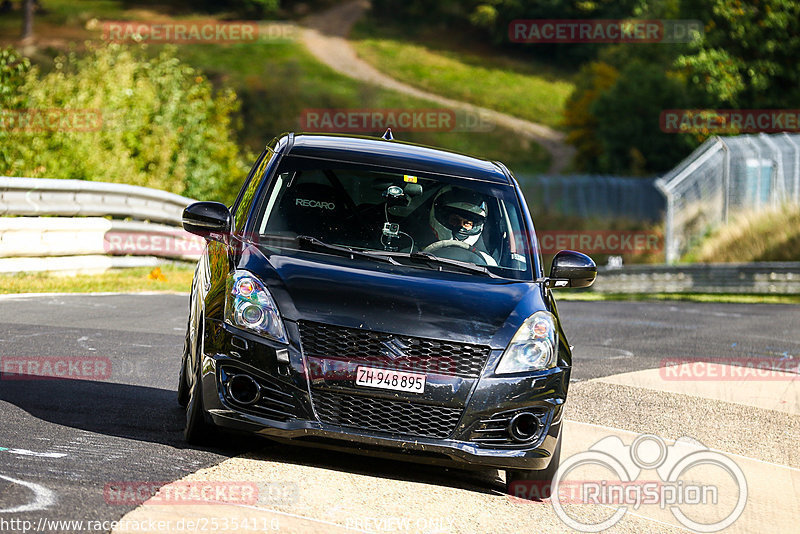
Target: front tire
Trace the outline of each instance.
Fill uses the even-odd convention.
[[[177,393],[177,401],[180,407],[186,408],[188,404],[190,393],[186,378],[186,368],[188,356],[188,342],[187,340],[186,348],[183,356],[181,360],[181,366],[179,374]]]
[[[552,493],[552,483],[560,463],[561,445],[561,436],[559,436],[556,446],[547,469],[529,471],[523,470],[506,470],[506,493],[513,496],[521,496],[533,500],[540,500],[549,499]]]
[[[189,444],[198,445],[205,444],[210,441],[214,434],[214,426],[207,421],[203,404],[203,397],[201,371],[203,354],[201,349],[202,345],[202,330],[198,333],[197,340],[198,346],[197,356],[198,364],[194,382],[188,394],[188,399],[186,407],[186,422],[184,432],[184,438]],[[184,374],[186,366],[184,364],[182,374]]]

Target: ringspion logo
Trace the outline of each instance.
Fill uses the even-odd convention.
[[[628,446],[617,436],[608,436],[594,443],[589,449],[561,461],[551,485],[526,480],[516,481],[510,485],[509,492],[512,497],[533,500],[549,499],[556,514],[562,522],[578,532],[601,532],[614,526],[625,516],[629,509],[639,510],[643,505],[668,510],[682,526],[696,532],[717,532],[731,526],[743,513],[748,497],[748,484],[743,471],[732,459],[722,453],[710,449],[695,439],[685,436],[668,445],[662,438],[649,434],[639,434]],[[576,514],[575,504],[601,506],[610,513],[589,516]],[[697,510],[717,511],[703,519],[697,517]]]

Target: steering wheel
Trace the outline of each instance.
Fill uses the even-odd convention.
[[[465,250],[475,258],[475,260],[461,260],[464,261],[470,261],[478,265],[487,265],[487,263],[482,255],[477,252],[469,245],[461,241],[452,239],[444,240],[435,242],[422,249],[422,252],[431,253],[447,248],[456,248]],[[453,259],[461,259],[459,258],[450,258]]]

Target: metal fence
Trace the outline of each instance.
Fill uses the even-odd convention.
[[[727,222],[731,214],[746,211],[760,211],[790,203],[800,206],[800,134],[770,134],[765,134],[710,138],[674,169],[656,182],[656,186],[663,192],[667,200],[666,225],[666,261],[673,264],[714,226]]]
[[[528,175],[517,178],[534,213],[543,211],[563,215],[577,216],[583,218],[623,218],[638,221],[661,221],[666,205],[664,198],[655,186],[655,178],[637,178],[596,175],[564,175],[560,176]]]
[[[166,192],[137,186],[88,181],[33,178],[0,177],[0,273],[39,271],[64,272],[93,272],[115,267],[149,266],[158,264],[161,258],[195,260],[203,250],[204,240],[181,229],[182,210],[194,200]]]

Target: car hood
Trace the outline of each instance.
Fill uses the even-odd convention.
[[[490,345],[495,348],[504,348],[522,321],[537,309],[544,309],[540,286],[535,283],[492,278],[446,271],[392,265],[370,260],[353,259],[318,253],[292,251],[286,254],[270,254],[262,248],[253,245],[246,247],[238,266],[256,274],[265,282],[276,301],[283,318],[290,321],[304,320],[394,334]]]

